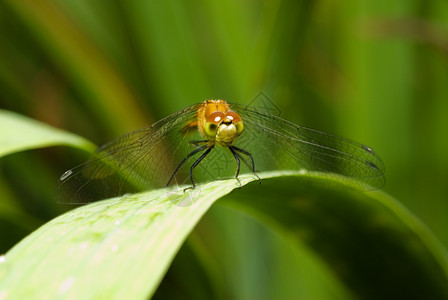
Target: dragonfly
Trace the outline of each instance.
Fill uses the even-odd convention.
[[[99,200],[152,189],[187,184],[192,190],[200,183],[233,176],[240,184],[238,177],[241,171],[251,173],[262,183],[257,173],[261,171],[278,170],[303,170],[319,172],[328,176],[338,176],[354,183],[362,190],[378,189],[384,185],[384,165],[380,157],[368,146],[334,135],[298,125],[253,107],[229,103],[224,100],[207,100],[174,113],[151,125],[117,138],[99,147],[88,161],[66,172],[61,176],[56,189],[57,202],[72,204],[83,204]]]

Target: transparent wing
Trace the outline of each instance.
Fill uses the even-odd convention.
[[[122,136],[100,147],[89,161],[66,172],[62,175],[56,189],[56,197],[59,203],[76,204],[82,204],[111,197],[165,186],[180,160],[195,148],[188,141],[200,138],[196,132],[191,132],[188,136],[182,133],[182,129],[195,115],[200,104],[196,104],[178,112],[170,115],[152,125]],[[185,182],[185,172],[180,171],[172,183]]]
[[[194,122],[197,110],[201,104],[196,104],[169,116],[149,126],[118,138],[100,147],[89,161],[66,172],[62,175],[56,189],[56,196],[59,203],[82,204],[111,197],[165,186],[179,163],[198,146],[190,141],[204,140],[192,125],[187,135],[184,129],[187,124]],[[244,133],[234,142],[235,146],[250,153],[253,157],[257,171],[278,170],[293,170],[306,169],[312,171],[320,171],[332,176],[336,174],[358,182],[361,189],[380,188],[384,183],[384,166],[380,158],[368,147],[340,137],[299,126],[275,116],[260,112],[255,109],[231,103],[231,108],[239,113],[244,123]],[[197,183],[222,178],[228,178],[235,174],[236,162],[229,149],[216,146],[211,153],[194,171],[194,176]],[[190,183],[190,167],[202,152],[198,153],[183,164],[172,180],[172,184]],[[250,167],[251,159],[240,153],[241,160]]]
[[[382,161],[370,147],[333,135],[297,125],[275,116],[260,112],[255,109],[231,103],[231,108],[239,113],[243,120],[244,126],[243,135],[236,141],[235,145],[251,153],[254,159],[257,171],[274,170],[292,170],[305,169],[311,171],[318,171],[326,173],[330,176],[334,174],[345,176],[349,180],[356,182],[361,189],[368,190],[384,186],[384,166]]]

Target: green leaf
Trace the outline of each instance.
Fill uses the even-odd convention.
[[[251,184],[244,187],[244,193],[234,193],[221,202],[230,205],[253,215],[269,226],[276,229],[293,244],[300,245],[305,244],[317,253],[331,269],[335,276],[341,280],[361,299],[409,299],[413,298],[438,299],[448,299],[448,255],[446,250],[424,224],[409,212],[403,205],[387,194],[381,191],[375,191],[363,193],[350,188],[351,184],[337,178],[327,178],[325,174],[309,173],[298,176],[285,176],[263,181],[264,188]]]
[[[223,204],[240,207],[276,228],[280,234],[293,244],[305,244],[315,251],[338,277],[360,298],[395,298],[399,295],[405,298],[422,295],[432,299],[448,298],[448,257],[434,237],[420,222],[392,198],[381,192],[360,193],[354,190],[342,179],[315,173],[275,173],[259,174],[264,179],[262,185],[250,182],[257,179],[250,175],[240,176],[243,187],[232,192],[238,185],[234,179],[210,182],[194,190],[169,190],[163,189],[106,200],[78,208],[51,221],[22,241],[1,258],[0,271],[0,298],[7,296],[12,299],[44,299],[60,297],[66,299],[145,299],[153,294],[176,253],[190,232],[215,201],[224,196]]]
[[[40,148],[59,145],[66,145],[76,147],[91,152],[97,147],[85,139],[70,133],[59,130],[45,124],[12,112],[4,110],[0,110],[0,156],[4,156],[13,153],[25,150]]]

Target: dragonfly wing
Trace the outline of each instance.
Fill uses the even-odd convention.
[[[177,165],[177,157],[182,157],[192,149],[189,143],[190,138],[181,131],[194,117],[200,104],[196,104],[170,115],[159,121],[149,126],[122,136],[98,148],[94,155],[86,162],[64,173],[61,177],[56,189],[57,202],[71,204],[83,204],[120,195],[142,191],[151,188],[159,188],[166,185],[170,176]],[[192,131],[190,135],[197,134]]]
[[[384,166],[382,161],[371,148],[344,138],[297,125],[273,115],[267,114],[248,107],[234,104],[230,106],[241,115],[244,123],[244,133],[247,137],[239,139],[235,145],[252,153],[258,171],[279,169],[288,170],[305,169],[311,171],[316,171],[344,176],[357,182],[361,189],[367,189],[378,188],[384,185]]]

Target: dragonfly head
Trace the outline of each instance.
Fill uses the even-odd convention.
[[[204,132],[207,137],[208,138],[215,141],[220,145],[224,147],[228,147],[242,134],[244,127],[243,122],[241,118],[237,113],[233,111],[229,111],[225,113],[220,111],[215,111],[209,115],[206,121],[204,128]]]

